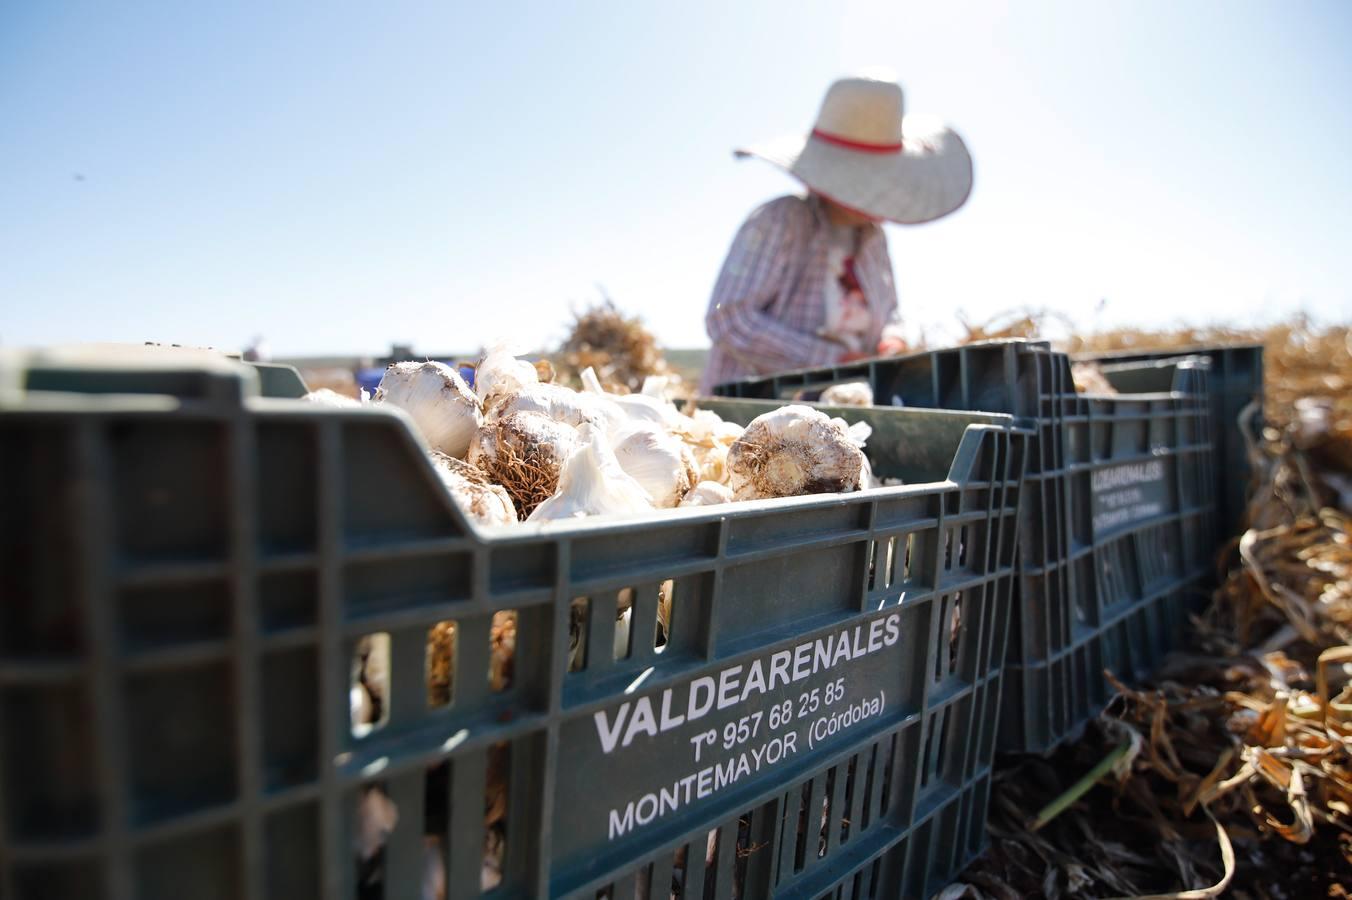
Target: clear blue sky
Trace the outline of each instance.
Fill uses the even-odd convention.
[[[765,163],[732,160],[733,145],[808,128],[828,81],[857,68],[882,65],[898,72],[911,110],[941,115],[964,135],[976,159],[976,189],[964,210],[931,226],[889,228],[903,315],[941,335],[959,309],[975,320],[1025,303],[1068,312],[1083,326],[1218,321],[1246,324],[1304,308],[1326,319],[1352,320],[1352,4],[1205,2],[959,4],[750,2],[469,4],[73,2],[0,3],[0,344],[143,339],[232,347],[261,331],[275,353],[380,352],[397,339],[427,351],[470,348],[508,333],[535,344],[561,336],[570,306],[594,300],[598,282],[672,346],[704,345],[703,306],[731,236],[750,208],[796,186]]]

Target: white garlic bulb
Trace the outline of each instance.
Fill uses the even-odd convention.
[[[340,394],[328,388],[320,388],[304,395],[303,400],[320,406],[337,407],[361,407],[361,402],[351,397]]]
[[[537,506],[526,521],[535,522],[598,515],[619,515],[645,512],[653,508],[645,489],[619,466],[603,431],[589,424],[584,424],[577,430],[583,445],[564,464],[559,479],[557,493]]]
[[[464,458],[472,438],[482,421],[479,401],[456,370],[443,363],[432,361],[423,362],[410,361],[396,363],[388,367],[376,391],[375,401],[388,403],[400,407],[410,414],[426,442],[433,449],[458,458]]]
[[[497,393],[487,409],[488,418],[500,417],[517,412],[532,412],[575,427],[587,422],[612,430],[626,423],[629,419],[619,408],[600,397],[578,392],[561,385],[537,383],[523,386],[516,390]]]
[[[509,342],[499,342],[488,349],[476,367],[474,391],[484,407],[488,407],[496,395],[513,393],[538,382],[538,372],[532,363],[517,359]]]
[[[842,422],[833,420],[820,411],[799,405],[788,405],[753,419],[739,439],[729,449],[727,460],[731,487],[736,500],[749,500],[817,493],[848,492],[858,490],[864,458],[863,452],[856,446]]]
[[[429,456],[438,474],[461,510],[474,522],[484,525],[500,525],[515,524],[518,520],[514,504],[506,489],[490,481],[483,471],[469,463],[436,451],[430,451]]]
[[[564,462],[577,451],[580,444],[577,431],[570,426],[533,412],[516,412],[489,420],[475,434],[468,451],[468,461],[484,472],[490,481],[502,486],[511,497],[519,517],[524,518],[530,515],[538,505],[556,492]]]
[[[873,430],[871,425],[863,420],[848,426],[844,419],[834,418],[833,422],[846,429],[850,439],[857,447],[863,450]],[[860,478],[859,489],[864,490],[881,486],[879,482],[873,474],[871,462],[865,453]]]
[[[654,506],[661,508],[676,507],[699,478],[693,456],[680,440],[656,426],[639,426],[628,429],[614,445],[614,454],[622,469],[640,483],[647,492]]]
[[[695,507],[717,505],[733,502],[733,495],[731,489],[720,483],[713,481],[701,481],[683,498],[680,504],[681,507]]]
[[[676,409],[674,405],[662,398],[640,393],[624,395],[610,394],[604,390],[593,368],[589,366],[580,373],[583,384],[583,394],[603,398],[618,407],[629,420],[636,422],[646,422],[672,429],[681,426],[684,418]]]
[[[871,386],[866,382],[848,382],[829,387],[820,394],[820,402],[826,405],[839,406],[873,406],[873,392]]]

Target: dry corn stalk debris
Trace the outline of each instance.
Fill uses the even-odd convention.
[[[1191,897],[1290,898],[1352,896],[1352,537],[1348,509],[1352,476],[1352,356],[1347,328],[1318,329],[1299,320],[1256,334],[1208,330],[1164,336],[1121,333],[1081,340],[1075,349],[1139,348],[1261,341],[1266,346],[1266,430],[1249,450],[1259,474],[1248,511],[1249,530],[1221,551],[1222,582],[1196,626],[1189,651],[1170,657],[1144,688],[1117,683],[1117,697],[1083,739],[1061,749],[1050,759],[1027,759],[999,773],[991,804],[991,850],[942,896],[946,898],[1083,897]],[[1081,796],[1070,783],[1118,753],[1113,769]]]

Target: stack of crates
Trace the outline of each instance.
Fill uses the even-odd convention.
[[[1128,680],[1144,675],[1181,640],[1187,609],[1209,573],[1215,545],[1214,474],[1208,360],[1194,357],[1178,364],[1178,383],[1168,392],[1096,396],[1076,394],[1069,358],[1044,342],[990,341],[949,349],[746,380],[715,389],[723,396],[814,400],[828,385],[867,382],[878,405],[988,411],[1014,415],[1034,431],[1025,478],[1017,590],[1008,656],[1000,748],[1012,752],[1048,752],[1098,713],[1110,695],[1104,669]]]
[[[1263,393],[1263,347],[1259,345],[1197,347],[1147,352],[1131,351],[1084,355],[1078,358],[1097,363],[1107,378],[1118,390],[1131,392],[1176,389],[1180,362],[1201,357],[1208,361],[1210,368],[1209,386],[1212,433],[1216,456],[1218,524],[1222,538],[1227,539],[1240,534],[1245,526],[1247,499],[1252,477],[1248,443],[1261,432]]]
[[[425,872],[444,872],[446,897],[930,897],[983,848],[1018,543],[1020,485],[1031,435],[1009,415],[901,410],[853,411],[874,426],[870,457],[878,476],[904,479],[905,487],[664,512],[650,517],[484,529],[471,526],[450,498],[403,413],[385,407],[333,408],[258,393],[259,376],[243,365],[169,356],[116,361],[55,355],[9,360],[0,374],[0,776],[0,895],[8,899],[421,898]],[[389,646],[388,690],[377,722],[356,727],[350,708],[361,647]],[[617,640],[617,613],[629,607],[628,640]]]

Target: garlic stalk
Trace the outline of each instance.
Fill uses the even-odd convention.
[[[456,371],[443,363],[433,361],[423,362],[409,361],[392,364],[386,371],[376,392],[375,403],[389,403],[403,409],[410,414],[427,444],[433,449],[457,458],[464,458],[472,437],[482,422],[479,400]]]
[[[482,525],[503,525],[516,523],[518,519],[515,507],[509,494],[502,486],[492,483],[483,471],[469,463],[432,450],[429,456],[438,474],[461,510],[473,521]]]
[[[614,454],[622,469],[642,485],[655,507],[662,508],[676,507],[699,478],[693,456],[680,440],[660,428],[646,425],[633,426],[621,436],[614,447]]]
[[[468,461],[483,471],[491,481],[502,486],[511,497],[519,518],[528,517],[538,505],[556,492],[563,463],[579,448],[578,432],[567,424],[560,423],[534,412],[516,412],[487,421],[475,434],[468,451]]]
[[[733,495],[731,490],[723,484],[713,481],[702,481],[687,493],[680,503],[680,507],[696,507],[716,505],[733,502]]]
[[[745,500],[792,496],[815,493],[848,492],[858,489],[865,455],[851,439],[842,422],[833,420],[820,411],[799,405],[789,405],[755,418],[729,450],[727,462],[734,499]]]
[[[558,493],[539,504],[526,520],[536,522],[599,515],[619,515],[645,512],[653,508],[645,489],[620,467],[603,431],[589,424],[584,424],[577,430],[583,445],[564,464],[558,482]]]

